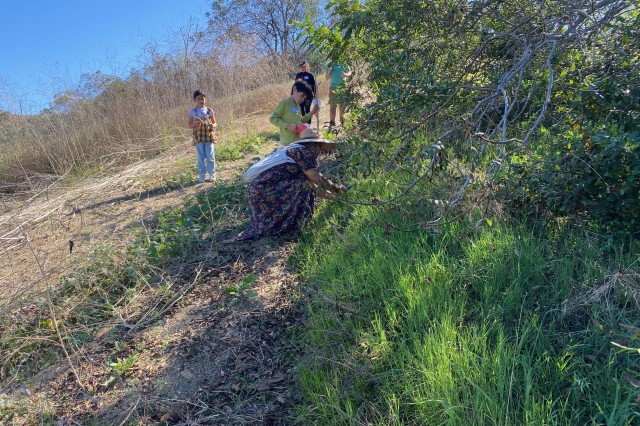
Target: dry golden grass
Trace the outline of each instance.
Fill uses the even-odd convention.
[[[158,60],[147,67],[142,75],[133,75],[124,81],[98,74],[88,79],[86,91],[100,93],[92,97],[73,93],[56,99],[52,111],[36,116],[6,116],[0,122],[0,193],[30,197],[61,177],[65,178],[92,175],[99,169],[111,173],[144,159],[152,158],[175,144],[175,140],[187,137],[189,133],[184,124],[187,109],[193,106],[191,95],[195,89],[202,89],[209,95],[209,102],[216,110],[220,121],[228,124],[269,108],[269,101],[275,89],[268,89],[272,84],[287,80],[287,64],[263,58],[252,58],[245,51],[227,52],[228,63],[222,65],[211,57],[192,62]]]
[[[165,191],[167,183],[180,173],[190,172],[195,159],[186,122],[186,111],[192,105],[186,104],[169,112],[171,122],[176,123],[170,145],[154,157],[131,162],[132,158],[116,167],[104,169],[94,168],[86,177],[70,179],[64,175],[40,175],[40,183],[27,190],[13,194],[4,194],[0,202],[0,291],[3,296],[0,309],[8,309],[28,294],[36,293],[82,265],[82,260],[90,250],[101,244],[124,247],[134,231],[140,229],[165,207],[179,204],[183,198],[199,190],[195,185]],[[291,82],[270,85],[228,98],[212,99],[208,103],[216,112],[221,137],[220,148],[228,141],[263,131],[278,131],[268,121],[269,114],[279,100],[287,96]],[[236,165],[218,162],[223,179]],[[155,135],[138,146],[159,144],[160,137]],[[326,119],[329,108],[323,108],[320,115]],[[73,240],[73,250],[68,246]]]
[[[216,184],[186,185],[167,186],[175,176],[190,173],[191,181],[195,181],[195,157],[186,125],[186,113],[190,103],[169,112],[177,126],[171,144],[156,156],[106,170],[93,169],[85,176],[68,177],[51,175],[48,186],[3,198],[0,219],[0,291],[2,295],[0,310],[7,318],[32,319],[59,340],[49,342],[57,357],[51,365],[45,364],[46,351],[30,347],[40,344],[36,335],[17,342],[12,335],[3,335],[15,345],[0,353],[16,363],[16,351],[25,353],[31,369],[13,377],[1,368],[0,383],[15,411],[10,410],[14,424],[37,424],[43,417],[75,419],[102,418],[96,424],[151,423],[159,419],[200,418],[205,410],[210,419],[265,419],[290,404],[287,363],[270,366],[252,358],[251,353],[275,353],[278,345],[287,343],[279,337],[282,323],[295,315],[288,311],[295,278],[285,272],[289,246],[280,247],[266,240],[254,246],[226,244],[213,240],[211,250],[197,258],[185,259],[176,273],[157,271],[168,281],[140,288],[129,303],[113,307],[114,318],[96,317],[91,344],[78,348],[71,337],[83,332],[84,325],[72,322],[67,315],[80,304],[89,310],[94,302],[79,289],[72,306],[52,305],[36,319],[28,302],[39,296],[51,300],[46,290],[74,272],[84,270],[92,251],[106,244],[112,257],[126,249],[131,240],[153,226],[159,212],[182,204],[185,198],[216,190]],[[223,99],[211,99],[208,103],[216,110],[221,138],[218,148],[249,135],[264,131],[275,134],[278,130],[267,121],[271,111],[281,99],[289,95],[290,81]],[[230,310],[225,289],[242,281],[248,274],[256,274],[257,301]],[[262,390],[235,412],[222,412],[234,390],[244,386],[243,376],[248,370],[257,376],[255,385]],[[106,381],[114,374],[108,363],[132,353],[136,356],[135,366],[127,373],[127,380]],[[203,384],[202,378],[219,374],[221,365],[231,362],[242,354],[241,370],[226,382]],[[218,174],[222,186],[245,169],[248,159],[218,162]],[[181,351],[188,342],[194,348],[212,348],[205,357],[195,358]],[[131,322],[129,309],[145,312],[138,322]],[[223,262],[213,270],[207,267],[211,262]],[[135,330],[117,327],[137,325]],[[163,293],[162,285],[167,285],[168,293]],[[320,112],[326,119],[327,107]],[[264,347],[265,338],[273,343]],[[263,154],[273,149],[266,145]],[[68,241],[74,241],[71,253]],[[154,420],[148,420],[155,409]],[[266,403],[261,395],[268,394]]]

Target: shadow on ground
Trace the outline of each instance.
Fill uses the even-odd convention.
[[[80,388],[70,368],[64,363],[35,378],[28,392],[65,407],[63,417],[54,417],[63,424],[85,424],[108,425],[118,424],[227,425],[278,425],[291,424],[286,420],[299,396],[291,369],[295,358],[295,351],[287,337],[287,326],[300,321],[301,311],[292,301],[296,292],[295,274],[285,266],[294,244],[280,238],[268,238],[242,243],[228,242],[236,231],[226,230],[212,240],[209,252],[174,278],[177,292],[180,286],[191,286],[181,299],[151,321],[133,329],[121,326],[105,330],[90,344],[77,351],[73,362],[85,389],[91,389],[91,395]],[[227,289],[238,286],[250,273],[256,278],[251,290],[257,291],[257,297],[251,298],[244,294],[232,294]],[[133,366],[117,375],[108,365],[118,359],[126,360],[132,353],[136,357]]]

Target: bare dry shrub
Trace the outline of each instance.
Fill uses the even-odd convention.
[[[637,311],[640,307],[640,274],[634,270],[621,269],[607,275],[602,278],[601,282],[590,286],[586,292],[581,292],[565,301],[562,306],[562,312],[566,315],[574,313],[586,308],[591,308],[599,306],[606,311],[613,311],[616,306],[631,304],[631,308]]]

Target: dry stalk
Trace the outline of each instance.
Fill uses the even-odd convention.
[[[620,270],[605,276],[602,280],[602,284],[592,286],[590,290],[564,302],[562,308],[563,314],[570,314],[575,312],[584,307],[600,304],[610,309],[612,303],[611,299],[617,293],[622,292],[626,300],[633,300],[636,309],[640,308],[640,274],[634,271],[628,270]]]
[[[27,242],[27,245],[38,266],[40,274],[46,285],[47,302],[51,321],[56,334],[59,345],[63,351],[68,364],[72,371],[75,379],[80,389],[84,391],[85,388],[79,376],[74,364],[68,351],[62,335],[61,328],[56,313],[51,292],[51,286],[49,281],[49,277],[45,269],[44,265],[40,260],[31,242]],[[25,232],[21,225],[19,223],[20,232]],[[18,223],[17,218],[15,223]]]

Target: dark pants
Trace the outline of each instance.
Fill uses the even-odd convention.
[[[302,105],[301,103],[301,112],[303,116],[307,114],[311,111],[311,106],[312,100],[308,99],[306,99]],[[311,123],[311,119],[310,117],[307,121],[302,121],[306,123]]]

